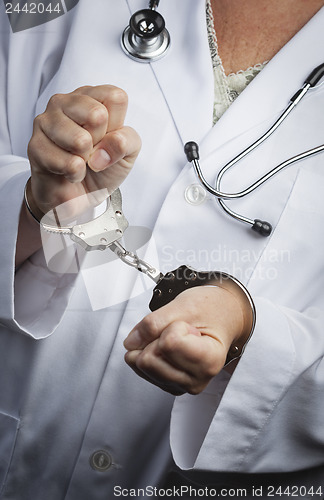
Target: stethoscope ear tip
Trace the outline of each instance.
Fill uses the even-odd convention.
[[[258,220],[260,219],[256,219],[255,218],[254,223],[251,228],[256,232],[262,236],[267,237],[271,234],[272,230],[272,228],[271,224],[266,221]]]
[[[199,160],[199,148],[197,143],[193,141],[190,141],[186,143],[184,147],[184,151],[187,158],[188,162],[191,162],[195,160]]]

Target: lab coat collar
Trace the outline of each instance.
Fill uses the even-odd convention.
[[[302,84],[312,69],[323,62],[323,55],[320,49],[324,43],[324,7],[311,19],[297,35],[280,50],[230,107],[216,125],[212,128],[213,87],[214,83],[206,29],[205,0],[177,0],[177,16],[174,15],[174,2],[162,2],[159,9],[164,16],[171,35],[172,45],[168,54],[162,59],[151,65],[171,112],[182,143],[191,140],[199,141],[203,155],[214,152],[218,147],[269,119],[276,118],[287,105],[290,99]],[[134,8],[139,6],[139,0],[135,0],[131,3]]]
[[[169,108],[182,143],[193,139],[200,141],[212,127],[213,103],[213,74],[207,36],[205,0],[172,0],[160,3],[159,10],[166,20],[166,26],[170,33],[171,43],[169,51],[164,58],[152,63],[151,67],[158,81],[166,102]],[[138,0],[130,1],[132,7],[138,6]]]
[[[202,145],[205,155],[213,151],[219,146],[253,128],[257,125],[268,120],[274,121],[289,103],[290,99],[303,84],[308,75],[315,67],[324,62],[324,58],[322,49],[324,42],[324,6],[273,58],[230,107],[206,137]]]

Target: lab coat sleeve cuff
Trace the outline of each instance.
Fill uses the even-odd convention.
[[[36,339],[41,339],[50,335],[60,322],[67,306],[77,274],[52,272],[48,267],[42,249],[29,259],[15,272],[15,255],[17,232],[19,218],[25,184],[30,174],[28,162],[21,159],[16,163],[12,162],[6,167],[2,167],[0,173],[1,186],[0,190],[1,236],[1,253],[0,280],[1,284],[0,293],[0,323],[10,329],[30,336]],[[10,176],[7,174],[10,169]]]
[[[182,470],[195,469],[225,471],[250,472],[248,462],[249,452],[262,433],[273,411],[287,389],[291,380],[295,356],[295,352],[287,320],[284,314],[279,313],[276,307],[266,300],[256,298],[257,322],[255,331],[244,353],[231,377],[223,371],[213,379],[203,393],[197,396],[184,395],[177,398],[173,408],[171,420],[171,446],[175,462]]]

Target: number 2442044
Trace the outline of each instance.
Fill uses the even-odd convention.
[[[9,2],[5,4],[6,12],[7,14],[20,13],[29,14],[33,14],[54,13],[59,14],[63,13],[63,8],[60,2],[56,2],[45,4],[41,2],[26,2],[23,4],[13,2]]]

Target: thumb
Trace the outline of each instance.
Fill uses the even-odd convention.
[[[121,129],[115,130],[107,133],[99,143],[95,147],[88,161],[88,164],[91,169],[96,172],[102,171],[115,164],[118,164],[126,170],[130,170],[134,163],[137,157],[141,147],[141,139],[134,129],[130,127],[122,127]]]

